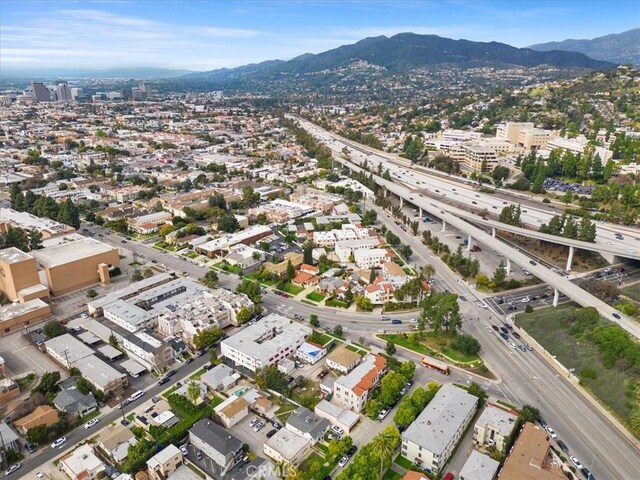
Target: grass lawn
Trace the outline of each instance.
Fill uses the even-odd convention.
[[[536,310],[528,314],[524,313],[516,315],[516,324],[524,329],[540,343],[547,351],[556,356],[557,360],[567,368],[573,368],[581,383],[585,387],[624,422],[628,424],[633,403],[633,396],[629,390],[640,380],[640,376],[633,373],[631,368],[624,371],[614,368],[608,369],[603,365],[599,351],[589,338],[588,333],[583,335],[577,335],[569,331],[571,327],[560,320],[566,317],[577,307],[570,305],[564,305],[554,308],[550,307]],[[610,323],[601,319],[601,324]],[[589,372],[588,377],[583,374]]]
[[[191,259],[195,259],[198,255],[197,253],[193,252],[186,255],[186,256]]]
[[[391,340],[397,345],[414,351],[418,353],[431,356],[435,354],[440,353],[457,363],[462,363],[466,364],[476,362],[480,362],[481,358],[477,355],[466,355],[459,352],[449,346],[452,342],[452,338],[441,334],[437,335],[432,332],[425,332],[423,337],[418,343],[414,343],[410,340],[410,336],[405,337],[403,334],[394,334],[378,335],[386,340]]]
[[[398,480],[402,478],[404,476],[391,469],[387,470],[383,476],[383,480]]]
[[[297,286],[292,284],[289,282],[285,284],[283,291],[292,295],[295,296],[302,292],[304,289],[304,287]]]
[[[82,424],[87,422],[90,420],[99,416],[101,412],[100,413],[99,409],[85,416],[78,419],[78,424]]]
[[[315,302],[320,302],[324,300],[325,298],[325,296],[318,292],[314,292],[316,291],[310,293],[305,297]]]
[[[301,472],[308,472],[309,470],[310,465],[315,462],[319,462],[324,463],[324,458],[317,453],[313,451],[304,461],[300,466],[299,468]]]
[[[202,369],[201,369],[197,371],[188,378],[195,380],[199,380],[201,377],[206,371],[203,367]]]
[[[621,289],[621,292],[625,295],[634,300],[638,302],[640,302],[640,283]]]
[[[325,455],[328,453],[328,446],[322,443],[318,443],[314,446],[317,448],[322,451]]]
[[[413,466],[411,462],[407,459],[401,455],[398,455],[395,460],[394,462],[404,468],[408,470],[411,470]]]
[[[26,390],[30,388],[35,382],[37,378],[37,377],[34,373],[30,373],[24,377],[21,378],[16,381],[18,384],[20,390]]]
[[[304,406],[312,411],[322,398],[320,389],[319,388],[319,382],[315,382],[305,378],[303,387],[298,387],[292,390],[291,399],[299,404]]]
[[[295,410],[296,410],[297,406],[291,403],[287,402],[286,401],[283,405],[282,404],[278,410],[277,410],[275,415],[280,419],[283,424],[286,423],[286,420],[291,413]]]
[[[345,302],[335,299],[325,300],[325,304],[326,306],[344,308],[346,309],[350,306]]]
[[[231,265],[225,262],[220,262],[218,263],[213,265],[213,268],[214,267],[227,272],[237,274],[241,272],[242,270],[240,267]]]
[[[345,347],[349,350],[359,354],[361,356],[362,356],[366,355],[367,351],[359,348],[356,346],[352,345],[348,345]]]
[[[210,404],[213,409],[224,401],[221,397],[217,396],[215,396],[211,399]]]
[[[180,388],[181,387],[174,386],[173,387],[163,393],[162,396],[166,398]]]

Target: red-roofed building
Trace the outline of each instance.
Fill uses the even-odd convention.
[[[311,265],[304,263],[299,267],[299,271],[307,273],[311,275],[318,275],[319,273],[319,268],[316,266]]]
[[[387,363],[385,357],[368,354],[357,367],[347,374],[337,379],[334,384],[334,398],[339,406],[350,409],[356,412],[360,412],[369,398],[369,394],[378,383],[386,371],[386,367]]]
[[[292,283],[299,286],[306,287],[316,285],[320,281],[320,277],[301,271],[293,278]]]

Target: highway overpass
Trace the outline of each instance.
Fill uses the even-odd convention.
[[[431,215],[439,218],[459,231],[488,246],[512,262],[527,270],[554,289],[554,305],[556,305],[561,292],[583,307],[594,307],[607,319],[618,324],[634,337],[640,340],[640,325],[593,295],[577,286],[564,277],[539,264],[530,257],[490,235],[481,229],[471,224],[467,220],[460,218],[456,208],[434,199],[417,195],[412,189],[385,179],[372,173],[374,179],[376,183],[395,195],[415,205]],[[370,173],[342,156],[336,155],[337,161],[353,171]]]

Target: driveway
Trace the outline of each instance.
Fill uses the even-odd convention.
[[[0,355],[4,360],[7,367],[15,377],[31,372],[35,372],[40,377],[44,372],[60,371],[62,378],[66,378],[67,372],[45,354],[36,347],[28,342],[27,338],[22,335],[22,332],[17,332],[0,338]]]
[[[250,451],[258,455],[262,455],[264,443],[269,439],[265,435],[274,427],[260,416],[265,425],[259,432],[255,432],[249,424],[251,420],[258,416],[255,414],[251,413],[237,424],[231,428],[232,433],[245,443],[249,445]]]

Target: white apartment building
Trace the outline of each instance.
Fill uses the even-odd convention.
[[[375,238],[363,238],[363,239],[344,241],[337,242],[335,245],[335,252],[341,262],[346,263],[355,251],[371,249],[378,247],[380,243],[379,239]]]
[[[270,314],[257,323],[247,327],[221,342],[221,355],[231,360],[236,364],[253,371],[271,365],[277,364],[280,360],[294,355],[297,350],[311,333],[311,329],[290,320],[277,314]]]
[[[402,434],[402,455],[411,462],[432,473],[438,473],[454,451],[461,437],[474,415],[478,399],[464,390],[451,384],[447,384],[442,386],[434,398],[413,423]]]
[[[353,254],[355,263],[360,268],[377,268],[385,262],[389,262],[393,260],[393,257],[386,248],[376,248],[374,249],[365,249],[355,250]]]
[[[494,446],[501,452],[505,444],[505,439],[511,435],[517,419],[517,415],[495,405],[488,404],[474,425],[473,439],[478,446]]]
[[[122,338],[122,345],[129,353],[135,356],[137,360],[141,361],[149,370],[154,369],[162,369],[173,363],[173,351],[169,344],[163,340],[155,336],[151,330],[145,329],[131,334]]]
[[[371,391],[378,383],[386,371],[386,359],[380,356],[369,354],[362,359],[362,362],[349,373],[338,378],[334,384],[334,397],[335,403],[344,408],[352,410],[356,412],[360,412],[368,399]]]

